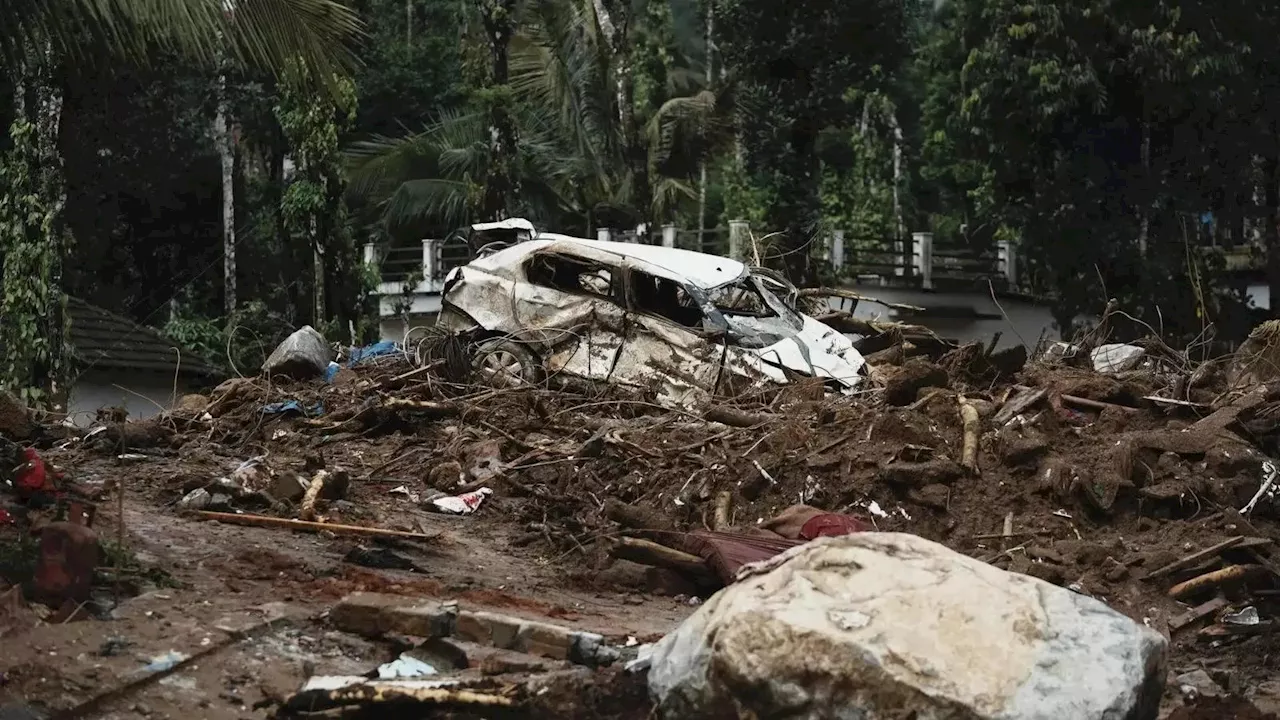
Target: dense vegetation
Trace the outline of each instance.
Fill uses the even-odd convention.
[[[519,215],[556,230],[586,235],[598,227],[655,229],[666,222],[694,232],[747,218],[757,237],[772,233],[770,260],[801,282],[828,276],[813,238],[843,229],[850,253],[925,229],[947,244],[981,248],[1006,239],[1018,246],[1032,291],[1052,298],[1061,327],[1114,299],[1171,337],[1191,338],[1213,324],[1219,337],[1237,336],[1248,321],[1217,248],[1252,247],[1272,289],[1280,290],[1280,57],[1280,6],[1258,2],[1045,0],[388,0],[240,0],[227,15],[220,0],[127,0],[107,5],[77,0],[0,2],[0,153],[0,251],[3,261],[0,379],[38,401],[64,373],[60,301],[63,292],[156,326],[224,361],[249,363],[288,326],[310,321],[349,341],[369,334],[369,274],[360,267],[360,247],[369,241],[409,244],[469,222]]]

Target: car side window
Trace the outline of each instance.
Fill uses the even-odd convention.
[[[703,325],[703,314],[695,301],[680,284],[672,280],[651,275],[640,271],[632,270],[630,274],[629,299],[633,310],[662,317],[675,323],[693,329],[701,329]]]
[[[584,259],[555,254],[540,254],[531,259],[526,271],[527,276],[532,283],[569,293],[594,295],[605,298],[613,298],[614,269],[600,263]]]

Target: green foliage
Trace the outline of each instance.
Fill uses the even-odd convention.
[[[906,0],[812,0],[802,3],[779,3],[772,0],[718,0],[717,7],[725,62],[741,76],[745,109],[741,126],[746,174],[751,184],[772,189],[765,227],[786,233],[786,251],[780,259],[793,280],[804,285],[814,279],[813,240],[822,224],[821,173],[818,139],[823,130],[847,117],[849,89],[862,81],[866,91],[883,78],[882,68],[897,66],[906,50]]]
[[[346,177],[340,149],[341,136],[355,124],[356,98],[353,82],[337,76],[332,81],[336,89],[330,101],[321,100],[306,90],[315,83],[308,68],[296,62],[286,69],[276,113],[296,166],[296,173],[281,197],[281,213],[286,232],[299,246],[312,248],[323,255],[326,275],[336,272],[340,278],[353,276],[360,261],[350,232],[345,201]],[[339,314],[352,320],[359,312],[351,296],[339,300],[345,311]],[[314,278],[317,294],[328,285],[340,287],[340,282],[329,282],[327,276]],[[328,314],[313,318],[313,323],[322,323],[328,318]]]
[[[230,318],[222,317],[207,318],[191,314],[181,314],[169,320],[162,329],[163,333],[177,344],[196,353],[200,358],[224,374],[254,375],[279,343],[283,341],[294,329],[291,323],[283,316],[270,310],[261,300],[252,300],[239,305]]]
[[[60,237],[56,230],[56,206],[48,196],[48,183],[42,183],[36,173],[41,164],[34,125],[20,117],[10,127],[11,148],[0,163],[0,248],[4,256],[3,296],[0,300],[0,344],[3,348],[3,364],[0,368],[0,387],[35,405],[49,404],[63,372],[62,331],[50,325],[62,322],[64,301],[56,284],[55,267],[61,252]]]

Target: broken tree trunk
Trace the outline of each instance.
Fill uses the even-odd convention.
[[[712,523],[712,530],[720,532],[730,529],[731,523],[733,496],[730,491],[721,491],[716,494],[715,498],[714,511]]]
[[[1239,581],[1266,571],[1261,565],[1235,565],[1201,575],[1174,586],[1169,590],[1168,595],[1175,599],[1183,599],[1214,588],[1226,583]]]
[[[670,548],[651,541],[635,538],[621,538],[618,543],[611,548],[610,555],[615,558],[627,560],[644,565],[669,569],[678,572],[702,586],[718,586],[722,584],[702,559],[694,555]]]
[[[973,475],[980,475],[980,470],[978,462],[978,453],[981,421],[978,409],[975,405],[963,396],[958,396],[959,409],[963,427],[963,440],[961,465]]]
[[[707,420],[737,427],[749,428],[761,425],[778,419],[776,415],[766,414],[755,414],[724,406],[713,406],[707,410],[704,416]]]
[[[315,507],[328,474],[326,470],[319,470],[311,481],[301,503],[299,518],[305,521],[314,521],[317,515]]]

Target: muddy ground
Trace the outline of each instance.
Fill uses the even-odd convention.
[[[1187,695],[1171,683],[1163,712],[1178,718],[1263,717],[1279,708],[1280,578],[1265,569],[1280,566],[1280,508],[1265,500],[1245,518],[1236,513],[1258,490],[1280,417],[1280,397],[1267,396],[1207,435],[1202,419],[1247,394],[1228,388],[1183,393],[1184,406],[1144,399],[1168,395],[1170,380],[1152,371],[1107,378],[1077,367],[1036,367],[1005,374],[952,357],[884,364],[879,379],[889,390],[833,399],[809,382],[724,402],[718,422],[598,388],[488,390],[452,381],[439,368],[423,371],[397,357],[342,371],[334,383],[240,379],[158,420],[112,426],[90,437],[46,427],[31,441],[98,505],[94,529],[107,545],[124,544],[102,561],[93,601],[70,621],[0,591],[0,703],[20,703],[53,717],[267,717],[311,675],[366,673],[404,650],[403,638],[366,639],[335,630],[325,615],[341,597],[361,590],[437,599],[601,633],[617,645],[654,641],[694,610],[699,591],[677,576],[608,557],[610,544],[621,533],[619,505],[646,514],[654,528],[676,533],[712,526],[716,495],[732,493],[731,528],[754,529],[796,503],[857,515],[884,531],[915,533],[992,563],[1091,595],[1172,638],[1171,677],[1203,668],[1229,699],[1204,698],[1186,708]],[[323,521],[424,533],[431,541],[382,541],[218,523],[182,511],[178,501],[196,488],[211,488],[253,455],[277,473],[343,469],[352,477],[346,499],[319,504]],[[526,713],[528,717],[644,717],[649,713],[641,679],[618,671],[555,668],[563,673]],[[1264,566],[1246,579],[1177,601],[1167,594],[1174,583],[1232,562]],[[961,467],[963,436],[957,393],[979,402],[983,419],[977,472]],[[435,490],[451,494],[484,485],[494,491],[473,515],[451,517],[423,508]],[[1179,558],[1238,535],[1248,542],[1157,579],[1145,577]],[[135,687],[147,664],[171,650],[198,658],[158,682]],[[3,497],[16,522],[0,528],[0,543],[12,549],[41,514]],[[235,510],[295,518],[297,506],[253,497],[235,500]],[[325,408],[318,417],[263,414],[264,405],[291,399]],[[1221,621],[1224,614],[1255,607],[1261,623],[1242,626]],[[1186,612],[1218,594],[1218,610],[1184,623]],[[1021,412],[998,414],[1037,389],[1046,391]],[[492,652],[467,646],[474,662]],[[1171,431],[1183,447],[1159,440]]]

